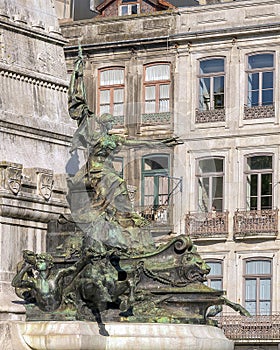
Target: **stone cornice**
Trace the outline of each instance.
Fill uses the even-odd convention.
[[[67,135],[65,130],[58,131],[57,124],[53,123],[54,127],[49,130],[43,130],[42,125],[37,128],[33,128],[28,125],[17,124],[12,122],[0,120],[0,130],[3,129],[7,133],[32,138],[30,139],[43,140],[52,143],[63,145],[71,146],[72,138],[72,134],[74,133],[74,129],[69,127],[68,131],[69,135]],[[71,130],[71,136],[70,132]]]
[[[255,36],[261,36],[263,35],[280,33],[280,22],[275,23],[247,26],[233,27],[229,27],[221,28],[213,30],[205,30],[190,32],[186,32],[178,33],[171,35],[169,39],[175,41],[181,40],[194,42],[209,39],[214,40],[218,40],[236,37],[245,37],[254,35]]]
[[[57,219],[57,216],[66,211],[68,207],[67,202],[56,201],[50,200],[52,201],[47,202],[33,196],[21,195],[14,196],[8,193],[4,190],[0,190],[0,217],[8,217],[20,219],[25,220],[31,220],[46,223],[53,219]]]
[[[185,32],[173,34],[166,36],[158,36],[138,38],[126,40],[112,41],[97,43],[86,44],[82,45],[84,52],[89,53],[104,50],[111,50],[112,47],[125,48],[129,48],[133,47],[135,49],[144,46],[154,46],[158,47],[162,46],[166,47],[166,43],[168,39],[169,45],[175,44],[192,42],[193,43],[209,39],[212,41],[225,40],[243,37],[252,36],[252,34],[259,36],[273,34],[280,34],[280,22],[275,23],[258,25],[235,27],[230,27],[211,30],[206,30],[190,32]],[[66,46],[64,48],[67,57],[73,56],[76,57],[77,53],[77,45]]]
[[[179,10],[180,14],[188,14],[193,13],[197,14],[205,12],[209,13],[217,11],[233,9],[244,8],[248,7],[249,8],[255,6],[259,6],[278,5],[280,1],[276,0],[241,0],[237,1],[234,1],[217,3],[213,4],[203,5],[184,8],[182,6]]]
[[[54,28],[50,27],[48,28],[49,32],[43,29],[45,28],[40,28],[37,24],[33,24],[33,27],[29,25],[23,21],[16,21],[0,13],[0,28],[19,33],[20,34],[35,38],[41,40],[58,45],[63,46],[67,43],[67,40],[62,37],[60,31],[59,33],[59,28]]]
[[[68,86],[68,82],[64,80],[55,77],[40,73],[30,70],[25,69],[25,68],[14,65],[10,65],[0,60],[0,75],[4,75],[9,77],[13,79],[24,81],[31,84],[42,86],[56,90],[63,91],[67,94]]]

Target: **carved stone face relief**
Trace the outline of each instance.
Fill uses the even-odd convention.
[[[7,185],[9,189],[12,193],[16,194],[20,191],[21,185],[22,173],[22,169],[18,168],[11,167],[7,167],[6,172]]]
[[[39,174],[38,185],[38,189],[39,193],[45,200],[49,200],[52,194],[53,184],[54,183],[52,174],[47,174],[41,173]]]

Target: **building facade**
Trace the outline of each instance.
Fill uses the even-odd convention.
[[[92,19],[74,21],[70,18],[61,20],[62,33],[69,42],[64,49],[69,73],[77,53],[77,42],[81,42],[86,59],[85,76],[90,107],[98,115],[105,112],[115,114],[114,132],[141,140],[158,140],[177,135],[184,143],[173,148],[139,148],[123,149],[115,161],[117,166],[132,187],[136,209],[151,221],[155,238],[161,240],[173,234],[186,234],[192,238],[202,256],[212,268],[207,282],[215,288],[226,290],[228,298],[245,306],[253,316],[250,320],[231,314],[226,308],[218,318],[227,335],[236,341],[236,349],[277,349],[280,342],[279,322],[280,300],[279,202],[280,190],[279,164],[280,154],[279,124],[280,110],[279,63],[280,3],[275,0],[242,0],[238,1],[178,5],[173,1],[168,9],[146,12],[142,2],[129,2],[129,11],[124,16],[121,11],[124,1],[97,4]],[[112,6],[116,12],[101,13],[106,6]],[[132,13],[132,5],[137,5],[141,10]]]

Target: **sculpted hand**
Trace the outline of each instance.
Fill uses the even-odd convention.
[[[169,138],[168,138],[162,141],[162,144],[163,142],[166,146],[171,147],[177,145],[185,143],[181,140],[179,140],[181,139],[177,136]]]

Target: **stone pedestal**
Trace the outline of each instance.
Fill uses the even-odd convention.
[[[0,343],[4,345],[5,350],[116,350],[171,350],[233,350],[234,346],[233,342],[226,338],[221,329],[211,326],[204,325],[139,323],[108,323],[99,327],[95,322],[19,322],[0,323]],[[107,334],[109,335],[102,335],[99,333]]]

